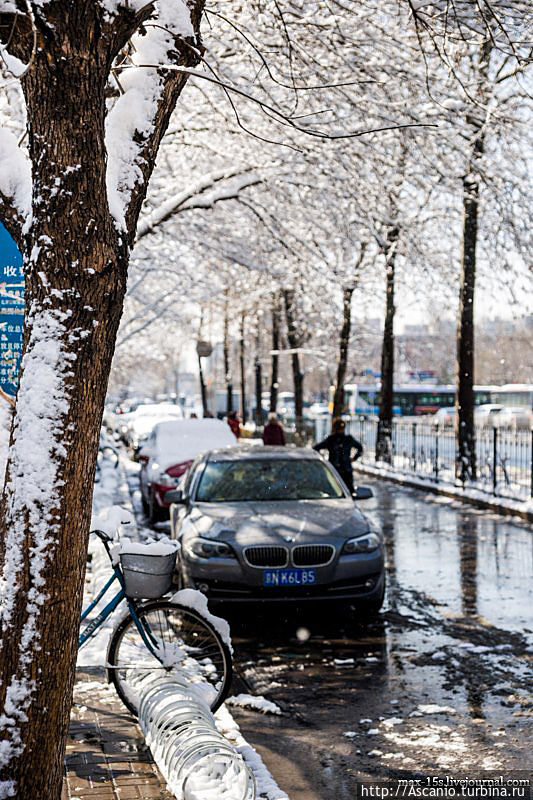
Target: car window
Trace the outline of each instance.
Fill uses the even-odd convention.
[[[334,474],[319,460],[271,459],[247,459],[240,461],[213,461],[207,463],[199,481],[196,493],[196,501],[203,502],[276,501],[314,499],[331,499],[345,497],[344,492]]]

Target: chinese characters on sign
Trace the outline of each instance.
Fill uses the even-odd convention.
[[[15,243],[0,222],[0,388],[7,394],[14,397],[16,393],[23,342],[24,302],[24,278],[22,257],[17,248]]]

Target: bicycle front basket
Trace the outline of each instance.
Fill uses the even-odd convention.
[[[146,554],[122,552],[120,557],[124,578],[126,595],[133,598],[144,599],[158,599],[172,588],[172,577],[175,569],[177,552],[166,554]]]

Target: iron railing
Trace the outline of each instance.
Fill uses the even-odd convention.
[[[361,419],[347,421],[346,430],[362,443],[364,449],[360,463],[375,467],[388,466],[401,473],[427,479],[437,483],[449,483],[466,488],[475,488],[496,496],[519,500],[525,500],[533,496],[533,431],[476,426],[476,477],[463,483],[456,476],[456,442],[453,428],[437,426],[430,422],[393,420],[392,429],[392,463],[388,465],[376,460],[377,419]],[[324,439],[330,431],[330,420],[326,418],[315,421],[315,442]]]

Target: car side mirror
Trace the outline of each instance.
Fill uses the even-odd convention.
[[[184,497],[181,489],[173,489],[165,493],[164,497],[165,503],[174,504],[178,504],[185,505],[187,501]]]
[[[353,493],[352,496],[354,500],[363,500],[372,498],[374,496],[371,487],[357,487]]]

